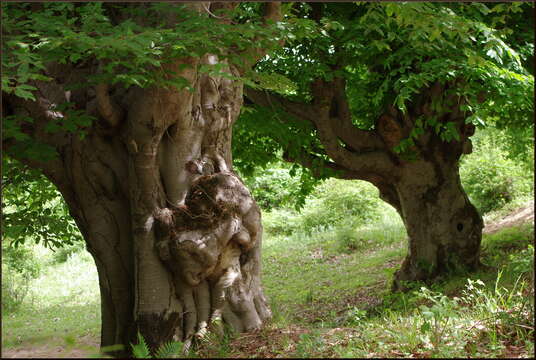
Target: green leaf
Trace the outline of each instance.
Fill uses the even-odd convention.
[[[174,356],[179,356],[183,348],[183,343],[181,342],[169,342],[162,344],[160,348],[157,350],[156,355],[157,358],[170,358]]]
[[[429,322],[427,321],[426,321],[421,325],[420,330],[421,334],[425,334],[429,332],[431,330],[431,326]]]
[[[131,344],[132,350],[132,351],[134,358],[151,358],[150,351],[143,337],[139,331],[137,335],[138,340],[138,344],[135,345]]]
[[[22,98],[26,100],[36,100],[34,96],[31,91],[37,90],[38,89],[33,86],[25,84],[21,84],[16,87],[15,87],[14,91],[15,95]]]

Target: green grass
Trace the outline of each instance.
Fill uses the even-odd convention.
[[[17,312],[9,314],[2,312],[2,349],[7,349],[15,347],[46,344],[50,346],[92,342],[100,337],[100,298],[96,268],[89,253],[78,253],[71,257],[64,263],[53,266],[48,266],[41,276],[30,281],[30,291],[21,307]],[[52,255],[41,249],[38,255],[39,259],[44,262],[50,262]]]
[[[470,274],[461,274],[438,280],[431,286],[423,289],[421,284],[415,284],[414,291],[403,294],[390,294],[389,289],[393,275],[406,253],[406,234],[401,220],[393,209],[385,205],[378,220],[360,228],[345,222],[320,231],[306,232],[298,230],[286,235],[280,231],[265,233],[263,245],[263,285],[274,315],[272,320],[260,333],[227,338],[224,344],[212,345],[195,356],[240,357],[405,357],[409,356],[448,357],[529,357],[534,355],[533,337],[534,291],[533,251],[534,227],[530,224],[504,229],[494,234],[483,236],[482,261],[487,267]],[[65,263],[51,265],[51,255],[40,252],[39,259],[48,264],[41,276],[30,283],[31,290],[20,310],[11,314],[2,314],[2,344],[4,349],[43,345],[80,346],[78,344],[98,341],[100,326],[100,312],[97,276],[93,261],[87,253],[76,253]]]

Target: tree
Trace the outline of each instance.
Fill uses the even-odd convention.
[[[511,127],[532,129],[534,78],[523,66],[532,62],[530,50],[534,37],[532,4],[496,5],[490,9],[484,4],[374,3],[309,3],[298,7],[296,16],[312,19],[309,25],[314,29],[309,37],[288,43],[282,50],[265,58],[256,68],[260,73],[280,75],[286,82],[264,83],[264,90],[247,87],[245,91],[250,107],[239,122],[240,136],[235,139],[237,149],[253,142],[252,138],[261,139],[261,150],[283,149],[285,159],[309,168],[313,176],[320,178],[330,176],[369,181],[379,189],[381,198],[397,210],[405,224],[409,239],[408,254],[395,276],[394,289],[404,289],[406,281],[429,280],[455,269],[476,269],[480,264],[479,256],[483,220],[462,189],[459,173],[459,158],[472,151],[470,138],[478,126],[485,126],[484,119]],[[507,23],[520,12],[532,17],[522,23],[525,36],[515,42]]]
[[[101,347],[122,344],[127,350],[139,330],[153,350],[163,343],[172,340],[185,341],[187,349],[194,338],[203,336],[212,323],[216,331],[223,331],[222,321],[238,331],[256,329],[271,315],[260,282],[260,255],[262,232],[259,207],[232,168],[231,144],[232,126],[241,109],[243,79],[257,59],[282,39],[273,24],[280,18],[280,3],[244,5],[205,2],[188,4],[145,3],[131,4],[101,3],[2,3],[2,78],[3,158],[9,166],[16,161],[41,172],[59,189],[95,261],[98,270],[102,309]]]

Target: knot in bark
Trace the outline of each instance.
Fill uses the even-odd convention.
[[[218,173],[211,175],[200,176],[192,185],[187,195],[184,206],[171,209],[162,209],[155,215],[160,233],[160,241],[156,244],[160,258],[173,273],[189,286],[196,286],[206,279],[216,281],[229,269],[239,264],[241,255],[246,254],[254,245],[256,234],[261,227],[260,220],[260,213],[249,192],[238,178],[233,173]]]

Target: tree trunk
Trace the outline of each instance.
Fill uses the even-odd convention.
[[[101,347],[122,344],[124,351],[110,351],[115,355],[126,356],[139,330],[153,351],[167,341],[184,341],[188,349],[193,340],[203,336],[211,326],[220,334],[225,323],[238,332],[259,328],[271,315],[260,285],[262,228],[260,209],[245,186],[232,169],[231,144],[232,126],[239,114],[242,103],[242,82],[198,73],[197,68],[203,64],[216,64],[220,60],[209,54],[200,59],[183,59],[168,68],[189,80],[195,91],[157,88],[142,89],[133,87],[128,90],[97,88],[96,98],[88,103],[88,113],[98,110],[99,120],[84,139],[71,134],[55,142],[60,158],[50,162],[29,164],[40,168],[62,193],[96,263],[101,293],[102,319]],[[45,117],[33,103],[24,103],[31,115]],[[186,62],[193,66],[180,72],[177,66]],[[238,75],[236,68],[225,66],[222,70]]]
[[[261,270],[260,257],[262,230],[260,210],[247,189],[232,169],[231,143],[232,127],[242,107],[243,86],[241,80],[230,80],[228,76],[213,76],[200,71],[218,64],[218,71],[237,79],[264,54],[264,49],[220,49],[248,59],[241,70],[214,55],[207,54],[199,58],[180,58],[154,69],[170,80],[179,76],[191,86],[191,90],[159,87],[141,88],[103,83],[93,87],[66,90],[66,85],[84,83],[89,75],[99,73],[106,64],[96,58],[74,64],[47,63],[46,73],[55,81],[34,80],[36,102],[8,95],[2,109],[3,114],[20,116],[24,132],[34,140],[55,148],[60,157],[46,162],[29,159],[17,153],[17,139],[11,137],[3,146],[12,150],[10,155],[41,171],[58,187],[82,233],[98,269],[102,309],[101,346],[124,345],[124,351],[111,351],[116,355],[126,355],[139,330],[153,351],[168,340],[184,341],[187,349],[195,338],[202,337],[211,325],[220,333],[224,322],[239,332],[259,328],[271,315],[262,291],[260,277]],[[50,130],[50,123],[69,121],[69,113],[60,111],[58,105],[70,102],[74,108],[96,118],[84,139],[72,131]],[[201,14],[210,14],[223,23],[231,24],[229,17],[213,15],[218,10],[234,8],[238,3],[191,3],[187,7]],[[109,13],[113,23],[121,23],[126,17],[141,24],[148,21],[110,8]],[[264,10],[263,21],[281,18],[279,3],[267,3]],[[160,19],[172,28],[178,20],[169,12]]]
[[[152,348],[172,339],[185,341],[187,349],[194,337],[202,337],[212,322],[220,332],[222,319],[238,332],[259,328],[270,315],[260,284],[260,252],[262,232],[259,209],[247,189],[232,170],[230,147],[232,125],[239,113],[242,102],[242,84],[224,78],[198,74],[190,70],[181,74],[195,84],[195,91],[136,90],[132,95],[133,106],[128,113],[127,145],[129,152],[129,167],[128,172],[134,248],[136,300],[134,307],[136,325]],[[217,57],[208,55],[200,63],[214,64],[218,62]],[[227,71],[237,74],[236,70],[227,67]]]
[[[426,280],[433,279],[439,274],[444,274],[459,269],[474,270],[479,264],[480,246],[483,221],[476,209],[470,202],[461,185],[457,163],[416,161],[405,165],[400,181],[394,185],[397,196],[397,209],[403,219],[409,238],[408,253],[401,267],[396,274],[393,286],[394,291],[406,289],[404,281]]]

